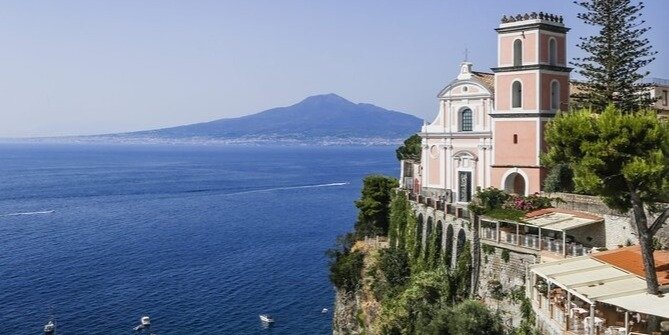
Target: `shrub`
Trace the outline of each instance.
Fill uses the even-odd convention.
[[[468,300],[457,305],[452,309],[450,317],[448,321],[448,330],[450,334],[492,335],[504,334],[502,321],[500,316],[491,312],[484,304],[478,301]]]
[[[383,274],[388,284],[392,287],[404,286],[410,278],[411,273],[409,265],[408,253],[404,249],[396,248],[390,248],[381,250],[378,265],[380,270]]]
[[[510,259],[510,254],[509,250],[505,249],[503,249],[501,253],[501,259],[506,263],[508,263]]]
[[[355,292],[360,286],[360,282],[362,277],[363,261],[364,255],[358,251],[355,252],[339,253],[331,263],[330,266],[330,281],[339,289],[345,290],[347,292]]]

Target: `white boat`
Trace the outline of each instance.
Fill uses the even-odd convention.
[[[137,331],[145,329],[149,329],[151,324],[149,316],[144,316],[140,318],[140,324],[133,328],[134,331]]]
[[[55,334],[56,326],[53,320],[49,320],[44,326],[44,334],[47,335]]]
[[[266,314],[262,314],[258,316],[263,323],[273,323],[276,321],[270,316],[272,315]]]
[[[321,312],[323,314],[327,313],[328,311],[328,309],[327,308],[323,308]]]

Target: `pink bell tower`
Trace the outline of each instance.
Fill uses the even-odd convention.
[[[571,69],[567,67],[566,48],[566,34],[569,29],[564,26],[562,17],[550,14],[538,13],[527,14],[502,18],[500,26],[496,30],[498,34],[498,66],[492,69],[495,74],[495,110],[491,113],[493,130],[493,155],[491,175],[492,186],[514,193],[524,195],[541,191],[546,171],[540,165],[540,154],[545,150],[544,133],[545,125],[560,110],[564,111],[568,110],[569,86],[569,76]]]

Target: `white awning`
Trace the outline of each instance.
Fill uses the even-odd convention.
[[[645,293],[634,294],[607,299],[602,300],[602,302],[621,307],[627,310],[647,314],[654,315],[666,318],[669,318],[669,295],[665,295],[662,297]]]
[[[602,221],[589,218],[578,217],[572,214],[557,212],[552,212],[532,218],[525,218],[524,221],[532,225],[545,229],[560,231],[565,231],[596,223]]]
[[[631,273],[589,256],[583,256],[558,261],[531,265],[529,270],[535,274],[546,279],[550,283],[561,287],[588,303],[599,302],[617,306],[629,311],[637,312],[669,318],[669,296],[661,297],[647,294],[645,280]]]

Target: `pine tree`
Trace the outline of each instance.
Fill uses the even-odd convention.
[[[644,94],[650,85],[638,82],[650,73],[640,70],[654,60],[654,56],[657,52],[653,51],[648,39],[643,36],[651,27],[641,27],[646,22],[640,19],[644,3],[632,4],[630,0],[590,0],[573,2],[584,8],[586,12],[578,14],[578,18],[583,20],[586,24],[601,28],[598,35],[580,38],[580,42],[577,46],[589,54],[582,58],[576,58],[570,63],[578,68],[577,72],[585,78],[584,82],[577,85],[579,92],[572,95],[577,106],[591,108],[595,111],[600,112],[604,110],[609,103],[613,103],[620,109],[626,112],[635,112],[643,108],[649,107],[653,101]]]

